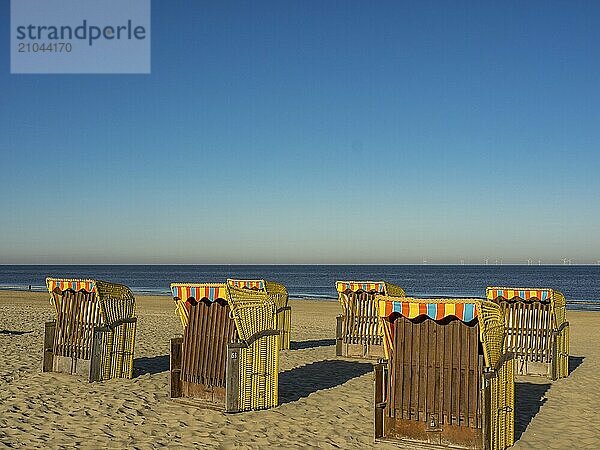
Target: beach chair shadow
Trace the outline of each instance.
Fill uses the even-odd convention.
[[[314,348],[320,347],[331,346],[335,345],[336,341],[335,339],[320,339],[318,340],[296,341],[292,341],[290,345],[290,349],[293,350],[305,349]]]
[[[537,414],[546,401],[545,394],[549,389],[552,384],[546,383],[515,382],[515,442],[519,440],[525,430],[531,421]]]
[[[163,372],[169,371],[170,367],[169,355],[158,355],[160,356],[147,357],[135,358],[134,363],[134,373],[136,377],[147,374],[155,374]]]
[[[8,330],[7,330],[0,330],[0,335],[14,335],[18,336],[31,333],[33,332],[33,330],[29,331]]]
[[[372,371],[372,364],[368,363],[334,360],[325,360],[312,363],[283,372],[279,374],[279,393],[280,404],[293,402],[298,400],[320,390],[332,388],[340,385],[352,379],[363,375]]]
[[[568,368],[568,372],[570,376],[583,362],[585,358],[586,357],[580,356],[575,356],[569,355]]]

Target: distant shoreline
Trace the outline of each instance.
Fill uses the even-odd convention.
[[[293,300],[304,300],[327,301],[337,301],[337,297],[330,297],[322,295],[303,295],[305,296],[300,295],[298,296],[290,294],[289,298]],[[48,293],[47,289],[45,287],[41,288],[39,286],[30,290],[26,288],[20,287],[0,287],[0,292],[20,292],[43,293]],[[170,297],[172,293],[166,292],[157,292],[139,291],[132,289],[133,293],[140,296],[147,296]],[[600,302],[599,305],[600,308]]]
[[[579,311],[600,312],[600,301],[595,301],[567,300],[567,305],[570,306],[569,310]],[[333,302],[337,301],[337,298],[324,296],[300,296],[290,295],[290,300],[299,300],[318,301]],[[11,288],[1,287],[0,292],[20,292],[45,293],[48,291],[39,288],[30,290],[19,287]],[[170,297],[171,293],[138,291],[133,290],[134,294],[141,296],[147,296]],[[426,298],[440,298],[440,296],[422,296]],[[468,298],[482,298],[484,297],[468,296],[464,296]],[[455,296],[449,296],[446,298],[462,298]]]
[[[84,263],[46,263],[42,264],[32,263],[0,263],[0,267],[7,266],[43,266],[54,267],[58,266],[63,267],[98,267],[103,266],[126,267],[163,266],[240,266],[263,267],[292,266],[313,266],[336,267],[375,266],[387,267],[404,266],[427,266],[432,267],[441,266],[445,267],[450,266],[464,267],[469,266],[484,267],[486,266],[493,267],[579,267],[596,266],[600,268],[600,264],[596,263],[574,263],[570,264],[558,263],[526,264],[528,263],[464,263],[465,264],[457,263]]]

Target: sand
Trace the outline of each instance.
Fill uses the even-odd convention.
[[[170,338],[181,333],[181,325],[169,297],[137,297],[138,332],[135,351],[135,377],[131,380],[121,379],[92,384],[77,376],[40,372],[44,322],[53,318],[47,294],[0,291],[0,447],[101,448],[199,447],[218,448],[399,448],[373,442],[373,377],[370,363],[335,357],[334,339],[337,302],[300,300],[291,302],[293,310],[292,349],[280,353],[280,406],[271,410],[228,415],[181,404],[169,398],[168,345]],[[516,449],[533,448],[600,448],[600,330],[600,312],[569,312],[571,327],[571,373],[569,377],[555,382],[536,377],[518,377],[516,389]]]

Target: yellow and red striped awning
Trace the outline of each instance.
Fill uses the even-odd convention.
[[[186,284],[172,283],[171,288],[173,298],[179,299],[185,301],[192,298],[198,301],[205,299],[210,301],[214,301],[220,299],[227,301],[228,297],[227,285],[223,283],[197,284]]]
[[[508,300],[511,300],[516,298],[524,300],[529,300],[533,301],[535,300],[544,301],[552,299],[552,289],[512,288],[508,288],[488,287],[486,290],[486,295],[489,300],[494,300],[501,298]]]
[[[424,315],[434,320],[440,320],[450,316],[455,317],[464,322],[470,322],[478,316],[476,301],[456,301],[454,300],[446,302],[440,301],[431,302],[421,301],[412,301],[409,299],[400,301],[379,301],[379,313],[380,317],[388,317],[393,314],[396,313],[405,317],[411,319]]]
[[[338,281],[336,284],[337,292],[345,292],[349,290],[353,292],[356,292],[361,290],[365,292],[375,292],[385,294],[385,282],[361,281]]]
[[[72,290],[76,292],[85,291],[90,293],[96,291],[95,284],[94,280],[80,279],[69,279],[47,278],[46,283],[48,290],[51,294],[57,287],[61,291]]]
[[[265,281],[261,279],[227,279],[227,283],[232,286],[237,288],[246,289],[250,289],[264,291],[265,289]]]

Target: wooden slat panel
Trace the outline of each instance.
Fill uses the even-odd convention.
[[[184,332],[182,347],[181,379],[185,381],[209,386],[225,387],[225,372],[227,344],[236,340],[237,334],[233,320],[229,316],[229,306],[225,304],[200,302],[190,307],[189,322]]]
[[[390,391],[394,391],[394,396],[395,400],[393,404],[396,411],[397,409],[398,413],[395,417],[404,418],[404,409],[403,411],[404,402],[402,394],[405,388],[404,373],[404,352],[405,348],[404,339],[404,321],[397,321],[394,333],[395,342],[394,343],[394,355],[395,363],[392,369],[394,376],[394,384],[391,385]]]
[[[405,337],[404,360],[404,368],[405,372],[404,377],[403,406],[403,417],[407,419],[411,419],[410,413],[411,397],[412,389],[414,380],[412,378],[412,351],[413,339],[411,326],[413,322],[405,321],[404,326]]]
[[[437,397],[435,401],[437,405],[439,421],[440,424],[447,423],[447,420],[444,414],[444,407],[443,400],[445,392],[444,380],[445,346],[445,336],[442,328],[437,328],[438,333],[437,334],[437,368],[438,372],[437,377],[438,388],[435,393]]]
[[[426,421],[426,401],[428,382],[427,378],[428,372],[428,360],[427,362],[429,340],[428,331],[429,331],[428,326],[429,322],[424,326],[419,326],[420,335],[420,341],[419,354],[420,358],[419,369],[419,377],[422,388],[418,396],[418,415],[417,420]]]
[[[452,394],[451,384],[452,382],[452,329],[449,325],[442,329],[445,343],[444,374],[444,395],[443,399],[445,422],[447,424],[452,424],[451,406]]]
[[[56,330],[54,344],[54,351],[57,356],[62,356],[90,360],[94,326],[100,325],[100,319],[95,294],[88,293],[81,291],[76,293],[72,291],[68,290],[60,293],[56,292],[52,293],[57,310]]]
[[[399,317],[393,322],[394,350],[390,362],[390,387],[387,392],[394,392],[394,397],[389,399],[392,408],[395,412],[396,419],[424,422],[429,422],[432,415],[441,426],[447,425],[471,428],[481,428],[479,400],[480,377],[482,368],[479,364],[479,333],[477,321],[467,325],[457,319],[444,324],[428,319],[418,322]]]
[[[436,370],[437,360],[437,328],[432,325],[431,321],[426,321],[427,325],[426,328],[427,335],[429,339],[429,345],[427,345],[427,391],[425,397],[425,421],[429,420],[431,415],[437,418],[437,414],[435,401],[437,389],[439,389],[439,381],[438,370]]]
[[[342,342],[345,344],[382,345],[382,337],[377,333],[378,325],[377,308],[375,302],[375,295],[371,293],[359,291],[360,292],[350,292],[342,294],[346,299],[347,307],[343,314],[342,336]]]
[[[549,363],[551,360],[551,350],[552,342],[550,304],[542,302],[508,302],[504,301],[500,303],[505,312],[507,328],[507,350],[512,352],[517,356],[523,357],[530,361]]]

